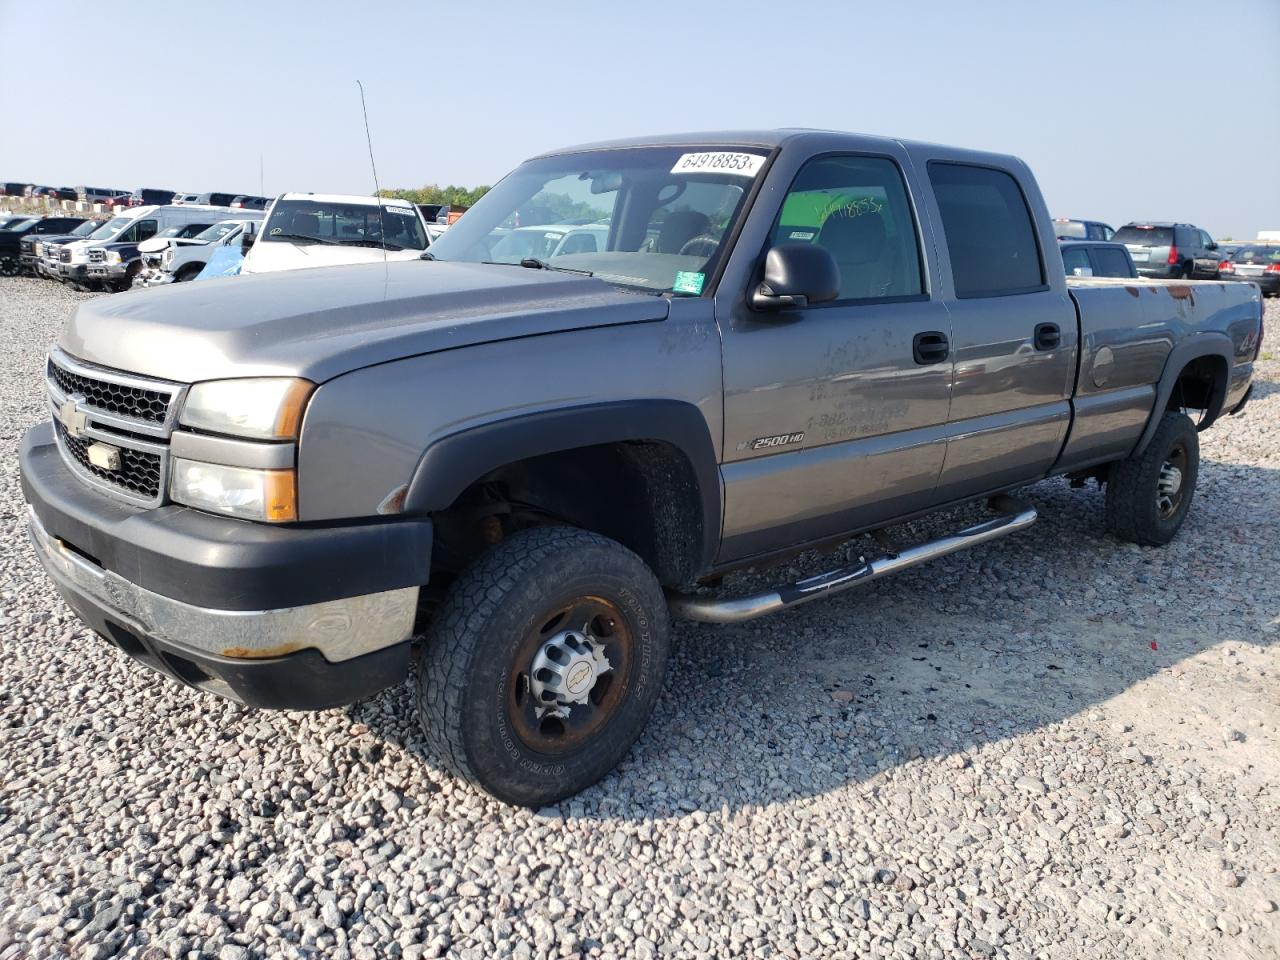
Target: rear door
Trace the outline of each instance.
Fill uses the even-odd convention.
[[[1035,193],[1035,213],[1021,182],[1010,170],[964,162],[929,160],[927,168],[941,225],[950,277],[947,301],[953,332],[953,377],[945,459],[936,498],[939,503],[975,495],[1045,476],[1061,450],[1068,429],[1078,333],[1075,310],[1056,271],[1049,272],[1044,258],[1052,238],[1035,225],[1047,222],[1042,199]]]

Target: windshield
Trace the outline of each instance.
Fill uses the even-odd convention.
[[[1122,227],[1113,237],[1114,242],[1130,245],[1156,247],[1169,246],[1173,245],[1173,229],[1166,227]]]
[[[658,293],[700,295],[724,251],[725,241],[744,209],[747,192],[764,167],[764,151],[646,147],[557,156],[527,162],[493,188],[431,246],[431,254],[436,260],[517,264],[531,258],[552,267],[586,272],[615,285]]]
[[[186,228],[187,227],[179,225],[167,228],[156,235],[156,239],[162,239],[176,237],[182,235]]]
[[[109,240],[124,230],[134,222],[134,218],[126,217],[116,217],[108,221],[88,236],[91,240]]]
[[[75,228],[71,233],[72,236],[80,237],[84,237],[89,235],[102,225],[102,221],[92,220],[88,220]]]
[[[210,242],[219,240],[240,228],[240,224],[233,221],[227,221],[214,224],[195,236],[193,239]]]
[[[0,229],[22,232],[26,228],[35,223],[35,220],[31,218],[17,218],[4,223]]]
[[[259,242],[304,242],[309,238],[317,242],[356,246],[383,247],[383,226],[385,222],[385,246],[391,250],[424,250],[428,241],[418,213],[414,207],[384,205],[380,216],[378,205],[371,203],[345,203],[333,201],[281,199],[275,203]]]
[[[1078,238],[1082,239],[1086,237],[1086,231],[1085,224],[1080,221],[1063,221],[1059,220],[1054,222],[1054,229],[1056,238]]]

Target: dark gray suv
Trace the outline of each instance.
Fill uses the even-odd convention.
[[[1181,278],[1218,279],[1218,245],[1207,232],[1191,224],[1152,221],[1130,223],[1120,227],[1112,241],[1124,244],[1131,254],[1140,276],[1173,279]]]

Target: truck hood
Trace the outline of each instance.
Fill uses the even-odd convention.
[[[89,363],[178,382],[253,376],[298,376],[320,382],[361,367],[420,354],[525,336],[666,319],[669,305],[666,298],[622,291],[594,278],[509,265],[415,261],[357,265],[208,280],[119,294],[81,303],[65,326],[58,342],[64,351]]]

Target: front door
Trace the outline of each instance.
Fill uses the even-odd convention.
[[[729,561],[831,537],[928,506],[943,463],[951,375],[950,320],[942,301],[930,298],[914,208],[899,163],[892,156],[842,155],[817,156],[801,168],[786,194],[769,244],[807,243],[825,246],[836,259],[842,281],[836,302],[763,314],[742,303],[727,307],[741,291],[727,291],[717,305],[723,331],[725,516],[721,560]]]

